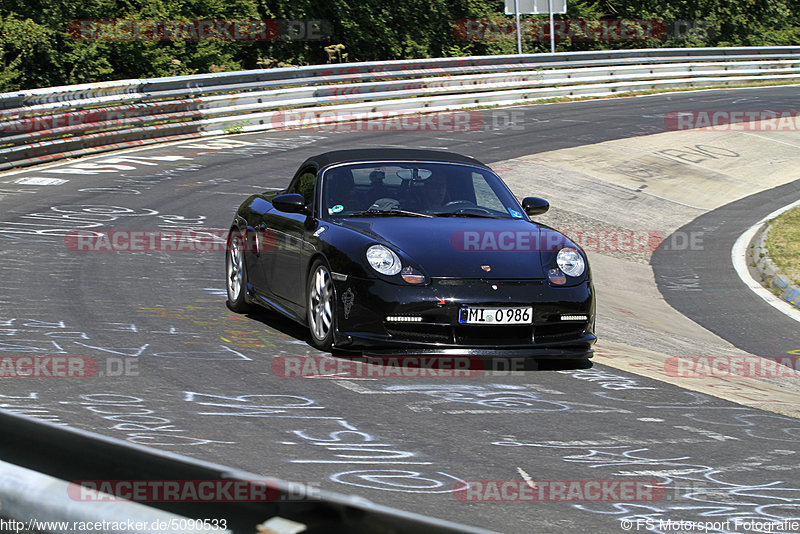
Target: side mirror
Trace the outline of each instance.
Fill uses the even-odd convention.
[[[303,196],[299,194],[282,194],[272,198],[272,203],[274,207],[281,211],[289,213],[306,213],[306,202]]]
[[[527,215],[532,216],[543,214],[549,210],[549,203],[545,200],[541,198],[535,197],[525,197],[522,202],[522,206],[524,210]]]

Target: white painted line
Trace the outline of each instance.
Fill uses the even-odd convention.
[[[777,139],[761,135],[750,132],[743,132],[744,135],[760,138],[768,141],[786,145],[795,148],[800,148],[798,145]]]
[[[531,476],[525,471],[521,468],[517,466],[517,470],[523,479],[528,485],[530,487],[533,489],[537,489],[535,482]]]
[[[698,428],[690,426],[675,426],[675,428],[681,429],[686,431],[700,434],[707,437],[718,441],[735,440],[739,441],[739,438],[718,433],[710,430]]]
[[[213,288],[203,288],[205,291],[213,295],[218,296],[227,296],[227,290],[225,289]]]
[[[778,297],[751,276],[747,263],[747,246],[764,223],[795,207],[800,205],[800,199],[769,214],[752,226],[739,237],[734,244],[731,251],[731,258],[733,266],[743,283],[757,295],[774,307],[796,321],[800,322],[800,310],[791,305]]]
[[[334,374],[328,375],[305,375],[301,378],[312,379],[323,379],[344,380],[342,379],[351,380],[361,380],[372,381],[379,380],[376,378],[363,378],[365,377],[358,378],[350,377],[346,371],[341,373]]]
[[[339,386],[359,394],[383,394],[404,393],[402,392],[393,392],[375,391],[348,380],[338,380],[333,383]]]
[[[697,468],[691,469],[660,470],[634,471],[626,471],[623,473],[627,476],[648,477],[657,477],[661,476],[665,477],[676,476],[683,476],[696,473],[700,473],[708,469],[699,465]]]
[[[70,180],[56,178],[40,177],[23,177],[12,181],[11,183],[26,185],[48,186],[55,185],[61,185],[68,182]]]
[[[185,139],[173,141],[166,141],[140,146],[121,148],[90,155],[68,157],[63,159],[17,168],[0,171],[0,177],[5,177],[23,173],[27,173],[49,169],[102,158],[123,157],[128,154],[148,150],[153,150],[186,144],[193,143],[206,142],[230,137],[230,134],[219,134],[211,136],[202,136],[189,139]]]
[[[401,462],[397,461],[384,461],[368,460],[364,461],[346,460],[339,461],[335,460],[290,460],[290,463],[311,464],[370,464],[374,465],[389,464],[416,465],[431,465],[434,463],[425,461],[417,462],[405,461]]]
[[[532,413],[552,413],[565,411],[561,409],[520,408],[521,409],[510,408],[508,409],[475,409],[453,410],[447,410],[439,413],[451,415],[464,415],[487,414]],[[577,409],[571,409],[569,414],[582,413],[619,413],[619,410],[615,408],[607,409],[585,410]],[[411,410],[416,412],[429,411],[432,409],[426,406],[418,406],[406,405]]]
[[[199,191],[200,194],[212,194],[235,195],[241,197],[246,194],[245,193],[237,192],[232,192],[210,191]],[[264,188],[260,188],[258,189],[262,189]]]

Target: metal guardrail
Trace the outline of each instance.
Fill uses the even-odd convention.
[[[363,498],[315,489],[174,454],[0,410],[0,513],[0,517],[26,522],[35,520],[40,526],[47,521],[93,523],[139,521],[147,524],[140,530],[121,529],[127,532],[217,532],[221,534],[255,534],[258,526],[270,521],[298,526],[294,530],[274,527],[266,532],[303,532],[307,534],[369,534],[376,532],[391,534],[448,534],[459,533],[492,534],[488,530],[466,526],[376,504]],[[233,495],[267,495],[268,499],[251,500],[246,498],[188,502],[182,499],[144,504],[119,498],[82,499],[80,481],[142,481],[188,481],[193,483],[215,481],[236,483],[236,490],[228,490]],[[218,529],[190,528],[196,519],[225,519],[225,527]],[[174,520],[176,525],[190,525],[179,528],[151,528],[152,522],[161,521],[169,525]],[[55,533],[84,531],[60,528]]]
[[[490,104],[504,105],[560,96],[600,95],[650,89],[734,84],[757,80],[797,80],[800,76],[800,47],[653,49],[434,59],[300,67],[152,79],[115,81],[0,94],[0,170],[136,145],[219,134],[235,126],[241,132],[304,126],[304,122],[285,110],[310,114],[321,122],[460,109]],[[0,463],[0,513],[18,519],[43,519],[40,503],[49,502],[51,518],[97,520],[109,513],[105,507],[83,507],[64,499],[64,486],[69,480],[104,479],[236,480],[262,484],[266,478],[0,411]],[[127,513],[151,517],[229,517],[233,532],[253,532],[256,524],[278,516],[307,526],[307,532],[404,532],[437,533],[485,531],[387,508],[356,497],[320,491],[318,497],[295,501],[278,498],[273,503],[189,503],[157,504],[161,512],[121,502]],[[20,483],[23,479],[42,491],[34,501]],[[282,497],[288,494],[288,482],[270,479]]]
[[[793,81],[800,79],[800,47],[740,47],[728,48],[648,49],[431,59],[308,66],[138,80],[127,80],[40,89],[0,94],[0,170],[137,145],[227,133],[298,127],[307,124],[288,109],[313,118],[316,124],[356,119],[463,109],[482,105],[507,105],[562,96],[597,96],[643,90],[738,84],[760,80]]]

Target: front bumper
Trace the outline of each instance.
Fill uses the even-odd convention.
[[[592,346],[596,340],[594,333],[594,291],[590,280],[571,287],[554,287],[544,280],[434,279],[426,286],[396,285],[381,280],[349,278],[336,282],[337,318],[335,345],[340,350],[358,350],[371,354],[511,356],[530,356],[546,358],[587,358],[592,356]],[[467,325],[459,323],[459,313],[463,305],[500,307],[533,306],[533,325]],[[421,317],[419,322],[387,321],[387,317]],[[586,317],[582,320],[563,319],[575,315]]]

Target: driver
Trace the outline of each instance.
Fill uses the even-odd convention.
[[[434,174],[424,181],[422,190],[423,204],[427,209],[435,209],[444,206],[447,202],[447,181],[444,175],[438,174]]]

